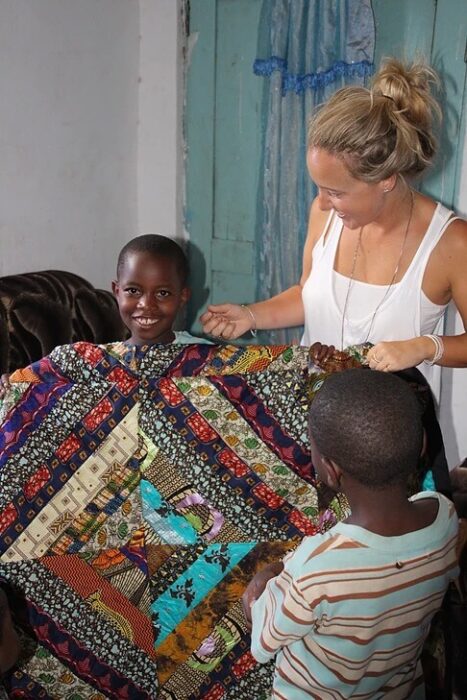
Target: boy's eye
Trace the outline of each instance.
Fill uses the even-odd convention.
[[[128,287],[126,288],[125,288],[124,292],[129,295],[135,295],[139,294],[139,289],[138,289],[134,287]]]
[[[167,290],[159,290],[157,294],[161,297],[164,298],[168,298],[166,297],[170,296],[170,292]]]

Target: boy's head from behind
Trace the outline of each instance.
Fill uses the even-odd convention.
[[[393,375],[367,369],[353,369],[329,376],[316,395],[310,408],[309,423],[313,462],[322,481],[323,464],[332,462],[351,478],[369,488],[380,489],[406,483],[408,475],[416,468],[422,448],[423,432],[420,407],[412,389],[401,379]]]
[[[120,252],[117,264],[117,278],[111,285],[118,304],[121,318],[130,331],[130,341],[136,344],[169,343],[174,339],[173,327],[177,314],[189,298],[190,292],[187,283],[189,271],[188,261],[183,250],[174,240],[160,235],[151,234],[137,237],[128,242]]]

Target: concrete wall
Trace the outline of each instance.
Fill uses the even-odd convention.
[[[440,412],[440,421],[445,441],[448,460],[451,468],[460,462],[463,458],[467,457],[467,369],[446,369],[442,371],[441,399]],[[461,144],[463,138],[463,153],[456,207],[458,213],[467,219],[467,139],[466,135],[467,115],[467,103],[464,107],[464,124],[461,130]],[[463,328],[462,320],[454,308],[449,308],[447,319],[447,333],[463,333]]]
[[[182,123],[183,97],[183,77],[181,53],[182,42],[181,21],[181,3],[176,0],[140,0],[140,73],[138,151],[138,233],[158,233],[175,238],[180,237],[182,229],[183,169]]]
[[[0,275],[43,269],[65,269],[82,275],[97,285],[108,288],[114,273],[116,255],[123,244],[138,233],[156,231],[172,235],[180,228],[180,105],[178,0],[0,0],[0,82],[1,108],[0,154]]]

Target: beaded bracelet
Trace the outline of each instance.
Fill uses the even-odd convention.
[[[426,359],[425,363],[431,366],[438,362],[442,358],[444,354],[444,343],[441,337],[437,335],[427,334],[429,335],[422,336],[431,339],[435,346],[435,351],[434,355],[431,360]]]
[[[253,328],[249,329],[252,336],[255,337],[257,336],[257,327],[256,318],[250,307],[244,304],[239,305],[250,314],[254,325]]]

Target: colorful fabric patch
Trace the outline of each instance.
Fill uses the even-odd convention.
[[[205,699],[269,697],[273,666],[259,667],[249,652],[249,635],[239,599],[257,569],[282,557],[306,535],[329,527],[348,512],[345,500],[331,496],[316,482],[308,451],[306,423],[310,380],[319,378],[304,347],[220,346],[207,345],[131,347],[123,343],[101,346],[79,343],[58,348],[48,357],[19,374],[2,416],[0,471],[0,575],[21,594],[18,618],[25,651],[22,660],[4,679],[11,697],[88,699],[121,698]]]

